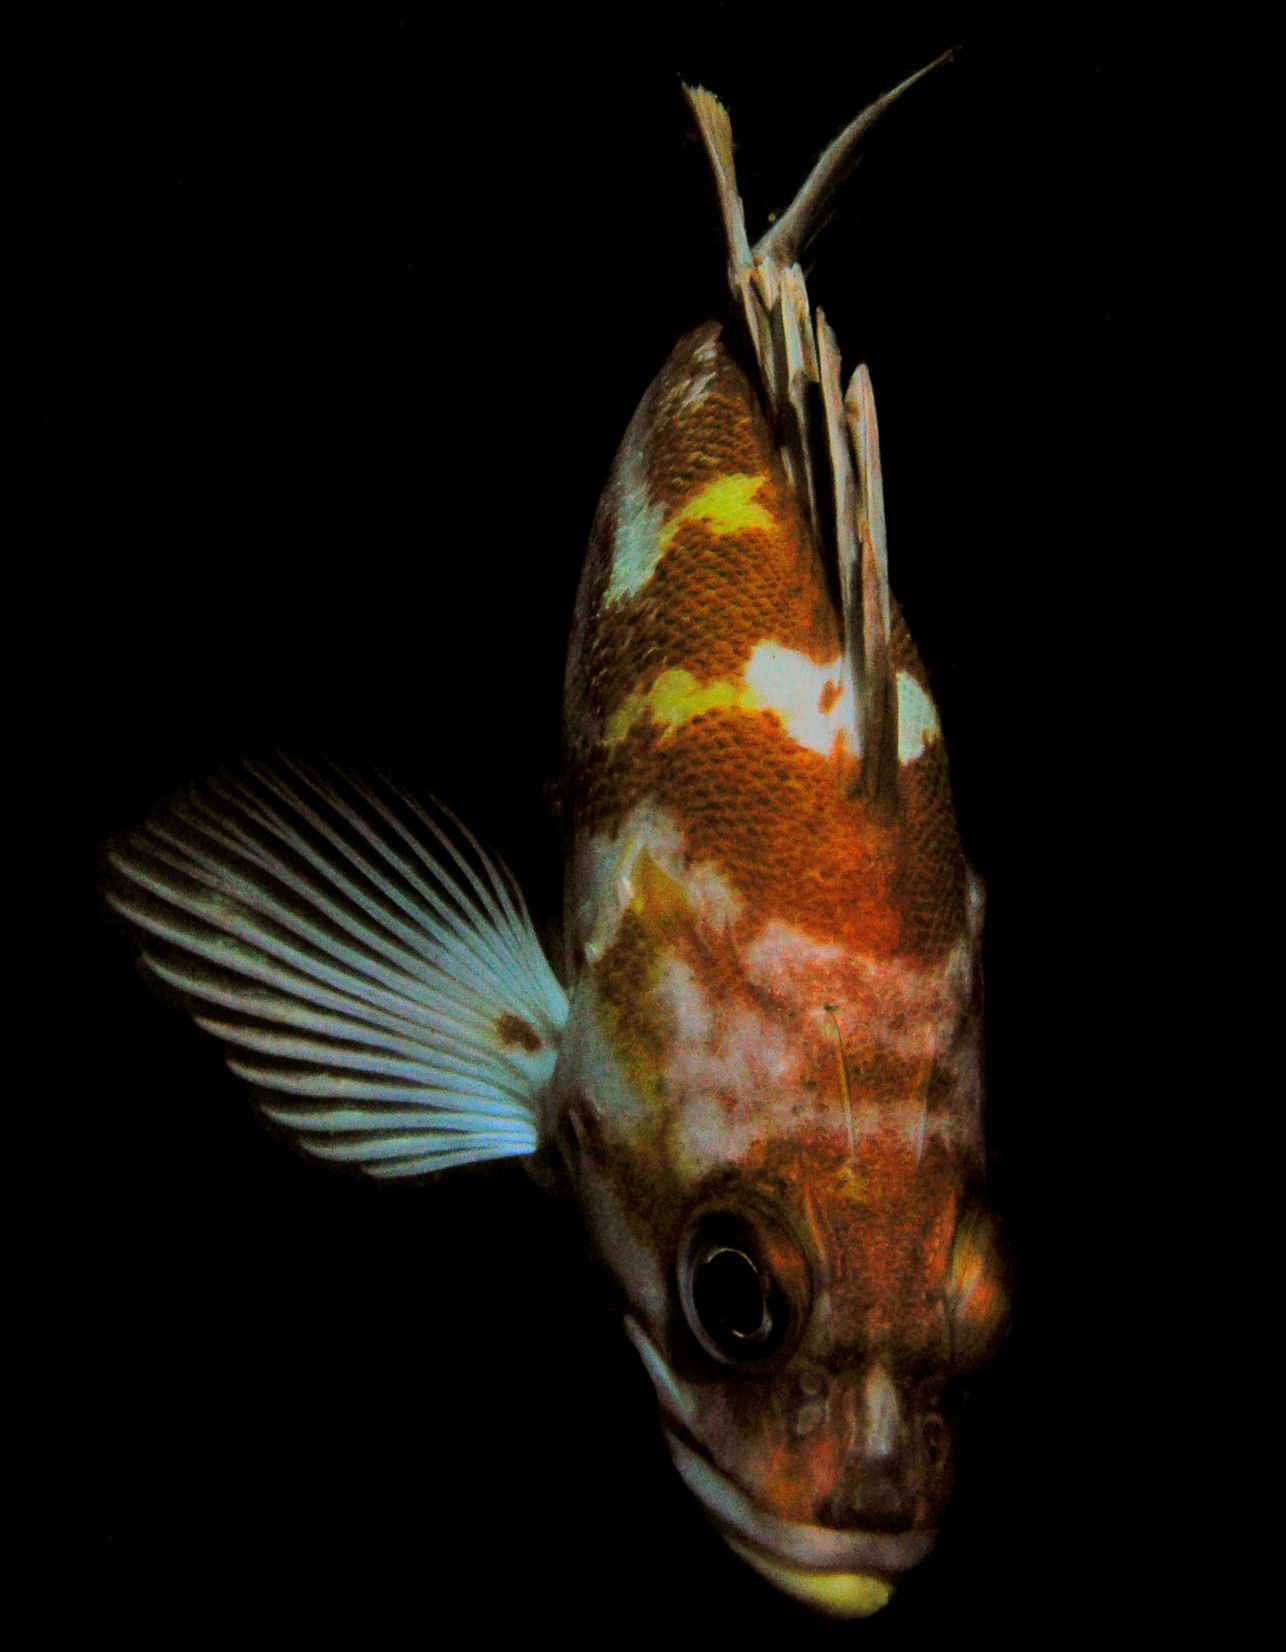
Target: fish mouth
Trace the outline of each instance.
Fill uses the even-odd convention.
[[[892,1533],[849,1531],[783,1520],[756,1506],[739,1486],[663,1422],[666,1442],[681,1478],[714,1521],[732,1550],[782,1591],[831,1616],[850,1618],[869,1616],[886,1605],[902,1575],[926,1558],[934,1546],[936,1531]]]

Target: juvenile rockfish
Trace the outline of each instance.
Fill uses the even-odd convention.
[[[917,76],[869,107],[828,149],[790,207],[752,250],[745,232],[726,111],[703,89],[688,94],[714,170],[728,247],[733,317],[683,338],[642,400],[618,451],[594,524],[577,601],[564,698],[569,833],[562,982],[544,957],[518,891],[460,824],[392,787],[282,761],[191,792],[113,849],[112,903],[148,935],[147,963],[232,1050],[230,1063],[309,1152],[389,1178],[516,1154],[571,1183],[655,1391],[676,1468],[736,1552],[785,1591],[840,1616],[872,1613],[930,1548],[950,1490],[958,1381],[979,1366],[1004,1330],[1007,1298],[997,1236],[982,1206],[980,895],[960,849],[940,725],[923,667],[889,592],[875,406],[864,366],[842,387],[835,335],[808,300],[798,255],[875,119]]]

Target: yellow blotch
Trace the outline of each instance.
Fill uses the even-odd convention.
[[[868,1202],[871,1194],[871,1179],[861,1173],[851,1164],[845,1164],[838,1169],[831,1181],[832,1190],[837,1197],[853,1204],[862,1204]]]
[[[722,537],[748,530],[771,531],[776,524],[771,513],[754,500],[766,479],[760,475],[732,474],[715,479],[671,517],[661,531],[658,541],[662,552],[667,549],[681,526],[687,522],[699,522],[709,533]]]
[[[654,995],[664,955],[677,928],[691,912],[683,887],[660,867],[646,848],[641,848],[630,868],[628,898],[613,942],[596,965],[599,1023],[624,1072],[631,1078],[640,1099],[655,1104],[663,1098],[662,1069],[665,1058],[665,1041],[662,1020]]]
[[[727,1543],[739,1556],[785,1593],[830,1616],[850,1619],[870,1616],[884,1607],[893,1595],[892,1586],[878,1577],[860,1573],[827,1573],[811,1572],[785,1564],[728,1536]]]
[[[661,673],[645,692],[632,691],[607,720],[602,744],[611,748],[622,740],[636,721],[645,714],[650,714],[668,734],[680,725],[703,712],[715,709],[755,709],[758,703],[745,684],[720,680],[701,685],[686,669],[674,668]]]
[[[683,887],[659,866],[645,846],[639,851],[631,869],[630,880],[633,891],[629,909],[646,922],[650,928],[665,926],[686,915],[690,909]]]

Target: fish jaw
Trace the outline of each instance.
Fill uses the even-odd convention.
[[[931,1553],[936,1541],[936,1530],[893,1534],[859,1532],[845,1533],[840,1543],[831,1529],[781,1521],[759,1510],[738,1487],[669,1429],[665,1439],[681,1479],[709,1515],[733,1553],[785,1593],[824,1614],[840,1618],[864,1618],[888,1605],[901,1578]]]
[[[637,1322],[627,1314],[625,1327],[657,1389],[666,1443],[678,1473],[735,1555],[783,1592],[825,1615],[844,1618],[868,1617],[888,1603],[901,1579],[933,1551],[937,1529],[925,1528],[895,1532],[842,1529],[783,1519],[752,1499],[734,1479],[722,1472],[689,1434],[682,1414],[690,1412],[663,1357]]]
[[[888,1604],[894,1592],[894,1586],[878,1575],[869,1572],[813,1571],[785,1565],[729,1536],[725,1538],[734,1553],[780,1590],[825,1615],[848,1619],[870,1617]]]

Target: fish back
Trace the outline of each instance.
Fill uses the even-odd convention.
[[[938,960],[959,940],[965,923],[965,875],[938,716],[922,664],[896,605],[892,605],[891,648],[899,711],[896,807],[865,797],[861,787],[860,686],[849,660],[835,595],[839,581],[788,477],[759,395],[719,326],[711,323],[682,339],[642,401],[621,445],[595,519],[578,600],[566,685],[565,717],[576,840],[572,845],[570,943],[583,951],[613,890],[597,887],[593,843],[616,839],[637,810],[652,810],[679,823],[688,863],[709,866],[762,922],[774,919],[867,956]]]

